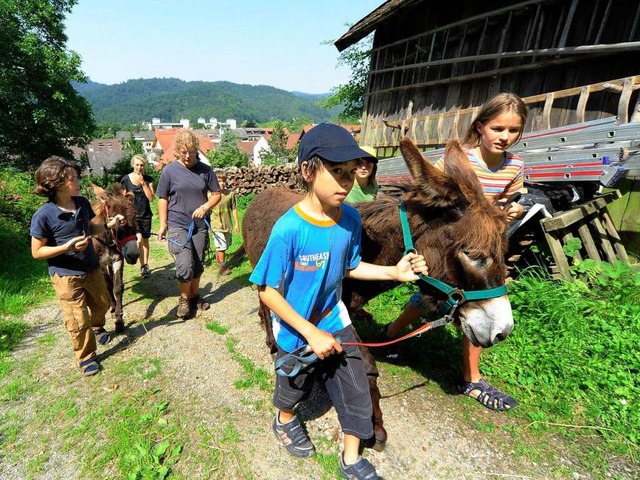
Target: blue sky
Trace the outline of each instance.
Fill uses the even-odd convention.
[[[269,85],[289,91],[295,90],[310,93],[324,93],[349,79],[349,69],[345,67],[336,68],[339,53],[333,44],[323,45],[324,41],[337,39],[348,30],[347,24],[353,24],[382,4],[385,0],[283,0],[270,2],[263,0],[108,0],[80,0],[66,20],[67,47],[83,57],[82,70],[94,81],[112,85],[136,78],[173,77],[189,81],[195,80],[212,81],[224,80],[236,83]]]

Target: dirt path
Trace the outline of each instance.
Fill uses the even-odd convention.
[[[257,323],[256,294],[243,277],[218,277],[210,267],[204,275],[203,287],[212,309],[184,322],[175,319],[176,290],[169,261],[160,266],[156,261],[151,278],[143,281],[129,271],[127,285],[126,321],[131,323],[125,335],[118,336],[102,352],[103,372],[90,380],[78,376],[55,303],[33,311],[25,318],[33,327],[28,337],[14,355],[23,362],[40,365],[30,373],[35,383],[17,398],[2,402],[6,418],[21,417],[23,421],[10,450],[0,454],[0,479],[53,478],[114,478],[127,473],[113,469],[80,476],[77,466],[83,449],[61,448],[72,426],[76,429],[82,418],[69,421],[60,414],[44,426],[38,410],[47,404],[46,396],[63,399],[70,392],[88,404],[98,406],[116,395],[131,397],[144,388],[160,391],[170,400],[170,418],[179,423],[183,449],[178,462],[172,467],[173,478],[204,478],[303,479],[334,478],[331,464],[339,451],[340,435],[337,419],[324,394],[318,391],[300,412],[321,455],[309,460],[293,460],[275,442],[271,431],[272,411],[269,389],[238,388],[235,382],[247,376],[247,366],[265,369],[267,381],[272,382],[272,362],[264,346],[263,334]],[[396,366],[383,364],[380,382],[389,441],[385,452],[365,452],[386,480],[396,479],[593,478],[572,462],[559,441],[556,455],[533,455],[521,438],[515,441],[508,432],[509,418],[489,411],[464,398],[447,394],[418,375],[394,375]],[[121,365],[141,364],[140,375],[121,369]],[[26,459],[49,452],[38,465]],[[632,478],[634,472],[619,471],[616,478]],[[97,432],[90,442],[109,442]],[[155,364],[159,372],[155,375],[143,374]],[[239,437],[232,441],[226,433],[231,429]],[[220,331],[206,328],[213,321]],[[469,425],[491,426],[483,430]]]

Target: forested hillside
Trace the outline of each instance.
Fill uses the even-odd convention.
[[[97,123],[129,124],[150,121],[156,117],[164,121],[177,121],[185,117],[195,123],[199,117],[204,117],[207,121],[214,116],[220,121],[230,118],[236,119],[239,123],[245,120],[258,123],[265,122],[276,119],[287,120],[302,116],[308,117],[315,122],[327,121],[338,113],[339,109],[327,110],[315,104],[320,96],[288,92],[268,86],[254,86],[221,81],[217,82],[208,82],[198,81],[188,82],[172,78],[132,79],[122,84],[104,85],[92,82],[76,85],[76,89],[91,103]]]

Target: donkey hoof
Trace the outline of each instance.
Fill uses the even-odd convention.
[[[383,426],[379,425],[374,425],[374,434],[375,442],[372,448],[378,452],[382,452],[385,448],[387,440],[387,433]]]
[[[125,325],[123,321],[116,321],[115,324],[115,332],[118,333],[123,333],[125,330]]]

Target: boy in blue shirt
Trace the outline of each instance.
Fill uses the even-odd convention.
[[[278,410],[273,423],[274,433],[290,454],[299,457],[309,457],[316,451],[294,412],[294,406],[307,397],[316,378],[323,380],[338,416],[344,436],[344,448],[340,460],[341,478],[374,480],[378,478],[373,465],[359,455],[360,440],[373,437],[372,409],[367,378],[357,346],[341,346],[336,337],[347,343],[357,341],[345,304],[341,300],[342,280],[346,277],[367,280],[416,281],[418,273],[427,273],[427,268],[422,256],[408,254],[395,266],[380,266],[362,262],[360,252],[361,226],[360,215],[355,208],[343,202],[353,185],[356,170],[361,159],[376,162],[375,158],[359,147],[349,132],[337,125],[320,124],[309,131],[300,142],[298,159],[301,175],[307,190],[306,196],[279,219],[273,228],[267,245],[250,278],[258,287],[260,298],[272,312],[272,326],[278,349],[276,360],[307,343],[319,360],[291,377],[277,376],[273,403]]]

